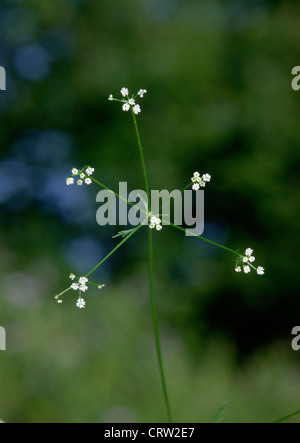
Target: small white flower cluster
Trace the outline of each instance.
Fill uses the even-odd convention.
[[[76,291],[78,290],[82,292],[86,292],[88,289],[87,283],[89,279],[83,276],[78,279],[78,282],[75,282],[71,284],[71,289],[75,290]],[[73,274],[70,274],[70,278],[73,282],[76,278],[77,277]]]
[[[155,230],[160,231],[162,228],[162,223],[161,219],[157,217],[152,214],[150,214],[149,217],[149,228],[152,229],[157,229]]]
[[[68,177],[66,180],[66,183],[69,187],[69,185],[73,185],[75,182],[75,178],[78,177],[77,184],[78,186],[82,186],[85,183],[87,185],[93,184],[92,183],[90,176],[94,173],[95,169],[90,167],[86,167],[85,171],[79,171],[78,169],[74,168],[72,170],[72,177]]]
[[[75,291],[79,290],[81,292],[86,292],[88,289],[88,284],[87,286],[88,280],[89,279],[83,276],[78,279],[78,282],[74,282],[71,285],[71,289],[73,289]],[[76,306],[80,309],[81,309],[85,308],[86,304],[85,300],[80,296],[79,295],[78,301],[77,299]],[[70,274],[70,278],[73,282],[76,279],[76,276],[74,274]]]
[[[211,181],[211,175],[207,173],[201,176],[200,176],[199,172],[195,172],[191,180],[193,184],[192,188],[195,192],[196,191],[200,189],[200,187],[205,187],[207,183]]]
[[[129,97],[129,92],[128,88],[124,87],[123,87],[120,92],[124,100],[121,100],[122,104],[123,102],[122,109],[124,112],[128,112],[131,108],[136,116],[137,115],[141,112],[141,108],[139,104],[137,104],[134,97],[130,98]],[[147,90],[141,88],[137,94],[142,99],[147,92]],[[112,94],[111,93],[108,99],[109,101],[113,101],[115,100]]]
[[[252,264],[255,260],[255,257],[251,254],[253,254],[253,250],[251,248],[247,248],[245,252],[245,255],[238,259],[236,265],[235,271],[239,273],[240,272],[242,272],[242,268],[245,274],[249,274],[251,272],[251,268],[255,270],[256,271],[258,275],[264,275],[265,271],[265,269],[261,266],[257,267],[257,268]]]

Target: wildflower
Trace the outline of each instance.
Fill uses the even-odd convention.
[[[79,284],[74,282],[71,286],[71,289],[75,290],[76,292],[79,288]]]
[[[72,174],[76,176],[77,174],[78,176],[79,171],[75,168],[72,169]]]
[[[108,99],[109,101],[113,101],[114,99],[113,95],[111,94],[110,94]]]
[[[205,174],[202,176],[198,173],[200,172],[194,172],[193,176],[191,179],[192,183],[194,183],[194,186],[193,184],[192,189],[196,191],[200,189],[200,187],[205,187],[207,182],[208,183],[211,179],[211,175],[209,174]]]
[[[129,95],[129,91],[128,88],[123,87],[120,92],[122,93],[120,94],[124,97],[127,97]]]
[[[77,182],[78,187],[79,186],[82,186],[83,184],[83,182],[80,178]]]
[[[202,180],[205,182],[210,182],[211,178],[211,175],[209,174],[205,174],[202,176]]]
[[[260,275],[264,275],[265,271],[266,270],[262,267],[260,265],[257,269],[257,274]]]
[[[69,185],[73,185],[74,183],[74,178],[71,177],[66,179],[66,183],[69,187]]]
[[[84,179],[85,178],[85,174],[83,173],[80,174],[80,179]]]
[[[141,109],[140,105],[136,105],[133,107],[133,111],[135,115],[139,115],[137,114],[141,113]]]
[[[130,110],[130,106],[129,103],[125,103],[124,105],[123,103],[122,109],[125,113],[126,112]]]
[[[150,213],[149,216],[149,228],[152,229],[156,228],[157,231],[160,231],[162,228],[161,222],[162,223],[161,219],[157,217]]]
[[[253,250],[251,248],[247,248],[244,256],[240,255],[236,262],[236,266],[235,268],[236,272],[241,272],[242,268],[245,274],[247,274],[251,272],[251,268],[256,271],[258,275],[263,275],[265,270],[264,269],[264,268],[260,266],[257,269],[252,263],[256,260],[255,257],[251,254],[253,254]]]
[[[83,298],[79,298],[76,303],[76,306],[80,309],[81,309],[85,308],[86,304],[85,300]]]
[[[84,277],[80,277],[79,279],[79,283],[82,284],[84,284],[88,282],[88,278]]]
[[[128,101],[129,105],[134,106],[135,104],[135,100],[133,99],[129,99]]]
[[[75,276],[72,272],[69,277],[71,280],[75,280],[76,277]]]
[[[147,90],[143,89],[140,89],[138,93],[138,96],[141,98],[143,98],[146,93],[147,93]]]
[[[88,185],[92,184],[92,180],[90,178],[86,178],[85,181],[86,184]]]
[[[79,289],[81,292],[85,292],[88,291],[88,286],[84,284],[81,284],[79,287]]]
[[[60,299],[58,300],[57,301],[58,304],[62,304],[64,302]]]
[[[86,175],[90,176],[94,173],[95,169],[90,167],[88,167],[85,172],[86,174]]]
[[[105,284],[101,284],[103,285],[98,285],[98,289],[103,289],[101,288],[105,287]]]

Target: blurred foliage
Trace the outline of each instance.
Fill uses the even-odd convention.
[[[206,193],[205,236],[235,249],[253,247],[258,260],[268,270],[263,278],[234,274],[234,257],[166,228],[156,238],[155,251],[156,285],[164,351],[172,404],[177,421],[212,421],[217,408],[226,400],[225,421],[271,421],[299,408],[299,356],[290,348],[290,330],[300,321],[299,275],[299,125],[300,95],[291,89],[291,68],[299,63],[298,49],[300,4],[291,1],[143,0],[122,1],[86,0],[0,0],[0,64],[7,69],[7,91],[0,95],[1,132],[0,243],[0,324],[7,329],[8,351],[0,353],[1,382],[0,417],[9,422],[165,421],[153,342],[147,282],[145,232],[139,233],[96,274],[108,286],[100,293],[90,291],[87,309],[80,313],[69,296],[61,307],[54,303],[53,296],[66,286],[69,272],[86,273],[116,244],[113,228],[100,228],[95,221],[97,189],[69,189],[64,185],[71,166],[94,165],[98,179],[115,190],[119,181],[128,181],[131,189],[140,188],[143,183],[131,120],[115,105],[106,101],[110,93],[117,95],[122,86],[148,89],[139,120],[152,189],[183,188],[194,170],[211,173],[214,179]]]

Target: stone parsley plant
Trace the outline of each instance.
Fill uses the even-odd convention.
[[[163,363],[155,299],[153,269],[153,231],[162,231],[162,226],[164,221],[163,214],[153,214],[147,206],[144,211],[147,218],[148,232],[148,258],[149,284],[155,341],[163,393],[169,422],[172,422],[172,416],[167,387]],[[101,289],[106,285],[93,282],[89,280],[90,275],[92,274],[136,233],[140,229],[145,225],[141,224],[134,228],[120,232],[116,237],[120,236],[122,239],[113,250],[108,253],[99,263],[84,276],[77,276],[72,272],[69,277],[71,282],[66,289],[55,297],[58,303],[62,303],[63,297],[66,293],[75,291],[77,295],[76,300],[76,306],[80,309],[84,309],[86,306],[85,296],[90,287],[95,287]],[[136,95],[130,96],[128,88],[124,87],[121,90],[121,98],[116,98],[111,94],[108,99],[112,101],[120,102],[122,106],[122,110],[131,114],[135,131],[144,180],[146,193],[150,203],[150,191],[147,172],[140,134],[137,122],[137,117],[142,111],[140,104],[136,102],[144,97],[147,92],[145,89],[140,89]],[[248,274],[253,270],[260,276],[264,274],[264,269],[262,266],[254,267],[255,259],[252,248],[247,248],[243,254],[198,235],[180,226],[166,222],[170,227],[186,233],[210,244],[223,249],[232,254],[236,257],[235,270],[238,273]],[[123,199],[122,197],[93,177],[95,169],[90,166],[86,166],[81,169],[73,168],[70,176],[65,180],[68,186],[76,184],[79,186],[95,184],[106,190],[113,192],[116,197]],[[195,172],[192,177],[190,182],[182,191],[182,192],[191,187],[196,192],[205,187],[211,180],[211,175],[207,173],[201,175],[199,172]],[[125,201],[132,206],[137,206],[126,200]]]

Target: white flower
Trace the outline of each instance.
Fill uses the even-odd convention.
[[[78,187],[79,186],[82,186],[83,184],[83,182],[80,178],[77,182]]]
[[[138,115],[141,111],[140,105],[136,105],[133,107],[133,111],[135,115]]]
[[[260,265],[257,269],[257,274],[260,275],[264,275],[265,271],[266,270],[262,267]]]
[[[79,284],[78,283],[74,283],[71,285],[71,289],[72,289],[76,291],[79,289]]]
[[[194,178],[199,178],[200,176],[199,172],[194,172]]]
[[[202,181],[200,181],[200,185],[201,187],[205,187],[206,186],[206,182]]]
[[[248,257],[243,257],[243,262],[246,263],[248,262]]]
[[[129,99],[128,103],[130,104],[128,105],[134,106],[135,104],[135,100],[133,99]]]
[[[69,277],[72,281],[73,280],[76,278],[74,274],[72,272]]]
[[[88,291],[88,286],[84,284],[81,284],[79,287],[79,289],[81,292],[85,292]]]
[[[254,251],[250,248],[248,248],[247,250],[246,248],[245,255],[247,256],[251,256],[253,252]]]
[[[80,309],[81,309],[85,308],[86,304],[85,300],[83,298],[79,298],[76,303],[76,306]]]
[[[211,175],[209,174],[204,174],[202,178],[203,181],[206,182],[210,182],[211,178]]]
[[[130,106],[129,103],[125,103],[124,105],[123,103],[122,109],[125,113],[126,112],[130,110]]]
[[[66,179],[66,183],[69,187],[69,185],[73,185],[74,183],[74,178],[70,178],[72,177]]]
[[[149,217],[149,228],[151,229],[155,229],[159,231],[162,229],[162,225],[161,224],[162,222],[160,218],[155,216],[153,216],[150,212]]]
[[[98,289],[103,289],[101,288],[105,287],[105,284],[101,284],[103,285],[98,285]]]
[[[249,262],[251,262],[251,263],[255,261],[255,257],[254,256],[250,256],[249,258]]]
[[[113,101],[113,99],[114,99],[112,94],[110,94],[108,99],[109,101]]]
[[[86,178],[85,181],[86,184],[88,185],[92,184],[92,180],[90,178]]]
[[[64,302],[62,300],[58,300],[57,303],[62,304]]]
[[[129,94],[128,88],[123,87],[120,92],[121,92],[121,93],[123,97],[127,97]]]
[[[79,171],[75,168],[72,169],[72,174],[74,175],[78,175]]]
[[[248,274],[249,273],[251,272],[251,269],[249,265],[245,266],[244,267],[244,273]]]
[[[193,190],[196,191],[200,189],[200,185],[198,183],[194,183],[192,187]]]
[[[88,176],[90,176],[94,173],[95,169],[90,167],[88,167],[85,172]]]
[[[145,97],[144,96],[147,92],[148,91],[144,89],[140,89],[138,93],[138,94],[140,97],[141,98]]]
[[[85,178],[85,174],[83,173],[80,174],[80,179],[84,179]]]
[[[88,278],[87,278],[83,276],[84,277],[80,277],[79,279],[79,283],[82,284],[86,284],[84,283],[88,282]]]
[[[240,271],[241,273],[241,267],[239,266],[235,268],[235,271],[239,273]]]

